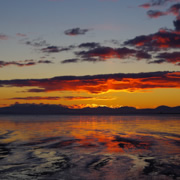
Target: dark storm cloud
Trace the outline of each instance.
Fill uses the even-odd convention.
[[[87,32],[91,30],[89,29],[84,29],[76,28],[72,28],[74,29],[69,29],[64,31],[65,36],[66,35],[73,36],[79,35],[83,35]]]
[[[33,88],[28,90],[30,92],[38,92],[39,88],[39,92],[64,91],[85,91],[89,93],[95,93],[95,94],[109,91],[110,90],[126,90],[131,92],[139,90],[147,89],[160,88],[180,88],[180,72],[171,72],[165,71],[167,72],[158,72],[136,73],[131,73],[127,74],[123,73],[115,74],[106,74],[87,76],[63,76],[45,79],[24,79],[4,80],[0,80],[0,87],[20,87]]]

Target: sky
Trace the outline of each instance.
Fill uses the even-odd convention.
[[[105,106],[111,107],[132,106],[138,108],[154,108],[161,105],[174,106],[180,105],[180,4],[180,0],[80,0],[0,0],[0,20],[1,24],[0,33],[0,107],[8,106],[15,103],[55,104],[59,104],[74,108]]]

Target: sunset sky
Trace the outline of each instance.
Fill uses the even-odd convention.
[[[58,104],[66,105],[72,108],[84,107],[88,106],[92,107],[101,106],[117,107],[122,106],[132,106],[138,108],[154,108],[161,105],[174,106],[180,105],[180,12],[180,0],[101,0],[0,0],[0,20],[1,24],[0,33],[0,107],[8,106],[15,103]]]

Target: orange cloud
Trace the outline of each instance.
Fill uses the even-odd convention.
[[[30,92],[41,92],[64,91],[85,91],[89,93],[93,93],[95,94],[102,93],[106,92],[110,90],[124,90],[132,92],[145,89],[164,88],[180,88],[180,72],[170,72],[164,71],[166,72],[159,72],[137,73],[133,73],[125,74],[121,73],[117,74],[113,74],[86,76],[63,76],[46,79],[32,79],[16,80],[18,79],[12,80],[0,80],[0,87],[34,87],[28,90]]]
[[[48,97],[34,96],[31,96],[27,97],[19,97],[9,98],[5,100],[59,100],[63,99],[71,101],[72,100],[83,100],[96,99],[92,97],[74,96],[68,96],[60,97],[54,96],[50,97],[52,96]]]

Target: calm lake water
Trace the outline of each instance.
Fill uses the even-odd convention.
[[[0,116],[0,179],[3,180],[64,180],[153,180],[163,180],[180,179],[180,116],[171,115],[153,116],[52,116]]]

